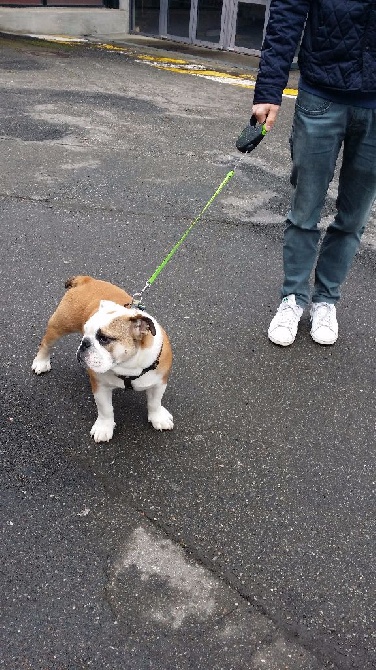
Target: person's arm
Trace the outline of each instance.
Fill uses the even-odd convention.
[[[262,48],[258,74],[255,87],[252,112],[260,123],[265,123],[267,131],[274,125],[282,99],[282,93],[287,83],[292,62],[302,35],[305,22],[312,0],[271,0],[270,13]]]

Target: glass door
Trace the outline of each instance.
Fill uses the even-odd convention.
[[[236,26],[236,30],[234,40],[234,47],[240,47],[249,50],[259,50],[262,44],[265,18],[265,6],[256,2],[247,0],[238,1],[238,6]]]
[[[220,49],[224,49],[255,54],[259,54],[263,39],[266,21],[269,13],[270,0],[134,0],[134,31],[172,39],[178,41]]]
[[[159,28],[160,20],[160,4],[159,0],[134,0],[133,11],[133,32],[156,36],[159,34],[160,26]]]
[[[220,42],[222,27],[222,18],[224,2],[229,0],[160,0],[161,4],[160,25],[160,32],[161,36],[168,37],[181,41],[193,44],[201,44],[209,46],[220,46]]]
[[[270,0],[232,0],[228,0],[231,5],[228,11],[227,31],[224,47],[235,51],[255,54],[259,54],[262,45],[266,24],[268,17],[270,4]]]
[[[167,4],[166,35],[184,38],[189,42],[190,34],[191,4],[191,0],[168,0]]]
[[[196,43],[214,43],[219,46],[221,36],[222,22],[223,0],[197,0],[197,8],[195,25],[193,27],[195,33],[192,40]]]

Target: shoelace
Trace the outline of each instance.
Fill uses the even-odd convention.
[[[287,302],[285,304],[283,301],[278,310],[281,317],[281,325],[285,325],[287,326],[298,318],[296,311],[293,305],[292,305]]]
[[[332,318],[334,315],[334,310],[332,304],[323,303],[315,309],[314,316],[312,317],[312,321],[314,317],[317,322],[317,327],[325,326],[332,329]]]

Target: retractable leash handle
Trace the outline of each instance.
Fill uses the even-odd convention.
[[[236,142],[236,146],[238,150],[242,153],[249,153],[255,149],[265,136],[267,132],[264,124],[258,124],[255,115],[251,115],[250,124],[244,129],[238,138]]]

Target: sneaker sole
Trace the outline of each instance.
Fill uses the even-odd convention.
[[[274,344],[284,347],[290,346],[294,343],[295,339],[289,342],[282,342],[278,340],[273,338],[273,336],[268,333],[268,339]]]
[[[334,337],[335,338],[329,341],[323,341],[318,338],[311,332],[310,334],[314,342],[315,342],[321,345],[328,345],[328,346],[332,345],[337,341],[338,337],[338,335]]]

